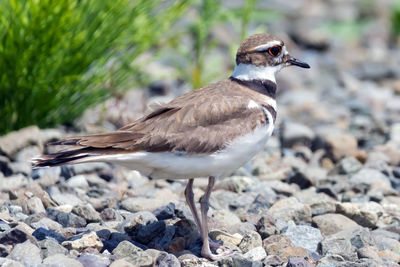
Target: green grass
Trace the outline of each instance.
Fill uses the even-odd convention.
[[[399,36],[400,36],[400,3],[398,2],[395,4],[394,5],[392,11],[392,31],[394,35]]]
[[[88,107],[118,93],[134,82],[141,81],[140,71],[132,65],[134,59],[153,46],[162,42],[162,35],[185,10],[192,1],[182,0],[168,2],[161,0],[56,0],[1,0],[0,5],[0,134],[16,129],[34,124],[44,127],[70,123]]]

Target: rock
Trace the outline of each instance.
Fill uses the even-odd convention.
[[[301,203],[294,197],[290,197],[288,198],[282,199],[276,202],[269,210],[271,214],[275,219],[279,219],[283,221],[288,221],[292,220],[297,223],[302,221],[305,222],[311,222],[311,210],[309,206]]]
[[[243,238],[240,244],[239,243],[239,247],[243,253],[246,253],[252,249],[257,247],[261,247],[262,245],[262,240],[260,235],[256,232],[252,231],[243,236]]]
[[[15,174],[17,175],[13,175],[6,178],[0,178],[0,191],[9,192],[7,191],[12,191],[17,189],[22,188],[28,184],[28,180],[27,179],[24,175],[20,174]]]
[[[39,241],[47,239],[52,239],[58,242],[59,243],[61,243],[66,240],[66,238],[60,234],[52,230],[48,230],[44,228],[40,227],[34,231],[32,235]]]
[[[334,213],[336,210],[336,205],[334,200],[330,197],[324,193],[316,193],[315,188],[311,188],[309,189],[300,191],[295,193],[294,196],[297,199],[302,203],[307,205],[311,208],[311,212],[313,216],[320,215],[328,213]]]
[[[298,171],[296,171],[287,179],[286,180],[287,183],[292,184],[296,184],[298,185],[300,189],[305,189],[310,187],[313,185],[313,181],[307,175],[302,172]]]
[[[305,248],[299,247],[286,247],[279,253],[279,257],[283,260],[286,261],[293,257],[308,258],[310,258],[310,256],[308,252]]]
[[[255,199],[254,194],[249,192],[248,194],[247,192],[241,194],[235,199],[230,203],[230,210],[244,210],[242,211],[249,210],[251,207],[252,204],[254,208]]]
[[[26,230],[21,226],[17,226],[2,233],[0,233],[0,244],[7,245],[13,245],[18,243],[22,243],[29,239],[34,242],[34,240]]]
[[[379,218],[383,214],[384,210],[383,210],[382,206],[375,202],[359,203],[350,203],[338,203],[336,207],[338,213],[344,214],[346,216],[358,223],[359,225],[372,228],[376,226]]]
[[[111,263],[112,264],[108,267],[135,267],[135,265],[133,265],[133,264],[129,262],[124,259],[118,259]]]
[[[342,159],[341,159],[329,173],[329,175],[336,175],[353,174],[359,171],[362,167],[362,165],[356,158],[352,157],[347,157]]]
[[[320,250],[322,255],[333,254],[337,254],[341,256],[347,260],[353,261],[357,259],[357,255],[356,250],[361,248],[370,246],[374,246],[374,240],[370,232],[365,228],[361,228],[357,227],[352,229],[347,229],[336,233],[326,237],[320,244]]]
[[[105,267],[109,266],[111,261],[110,260],[109,258],[105,256],[100,254],[100,255],[89,253],[83,253],[78,257],[78,261],[84,265],[86,267]]]
[[[217,190],[212,193],[210,197],[210,206],[212,207],[216,210],[229,210],[229,207],[232,202],[238,198],[240,194],[225,190],[220,189],[222,190]]]
[[[41,154],[42,151],[41,150],[39,146],[29,146],[22,149],[17,153],[16,152],[15,161],[18,162],[27,162],[30,166],[30,161],[35,157]]]
[[[285,195],[289,196],[294,194],[294,193],[298,191],[299,188],[297,184],[292,184],[290,185],[280,181],[274,180],[272,181],[264,182],[259,186],[264,186],[272,188],[276,193]]]
[[[154,264],[155,266],[166,267],[180,267],[181,265],[179,261],[173,254],[169,254],[164,252],[161,252],[157,257]]]
[[[12,228],[10,227],[9,224],[2,220],[0,220],[0,232],[3,232],[8,230]]]
[[[71,188],[82,188],[84,189],[89,187],[89,185],[84,175],[77,175],[70,178],[66,181],[66,185]]]
[[[104,221],[117,221],[121,222],[123,221],[123,217],[114,209],[110,208],[105,208],[100,214],[101,219]]]
[[[125,200],[120,203],[121,208],[122,208],[131,212],[136,212],[154,210],[157,208],[166,204],[164,200],[152,198],[154,199],[152,199],[141,197],[137,197],[133,198],[129,198]]]
[[[211,232],[210,230],[209,236],[212,240],[219,241],[223,244],[222,245],[230,247],[230,245],[239,246],[243,238],[243,236],[237,233],[236,233],[232,235],[222,231],[218,230],[212,230]]]
[[[241,221],[238,216],[234,213],[230,211],[225,209],[220,209],[222,210],[217,210],[212,213],[212,218],[214,219],[222,225],[226,227],[232,226],[236,224],[241,223]]]
[[[10,161],[8,157],[0,155],[0,172],[5,176],[9,176],[13,174],[13,171],[10,165],[11,162]],[[4,177],[1,176],[3,180]]]
[[[93,248],[100,251],[103,247],[103,243],[102,242],[96,234],[95,232],[89,232],[91,233],[83,234],[80,238],[75,240],[67,241],[62,242],[62,246],[66,247],[68,250],[73,249],[78,251],[82,251],[85,249],[89,248]]]
[[[273,235],[263,240],[263,247],[267,253],[267,255],[278,255],[284,249],[288,247],[293,247],[291,240],[287,237],[283,235]]]
[[[400,240],[400,234],[399,230],[400,226],[398,226],[393,224],[386,227],[376,229],[372,231],[372,234],[377,237],[380,236],[378,237],[392,238],[390,239]]]
[[[248,177],[242,176],[232,176],[230,177],[224,178],[223,180],[218,183],[218,188],[220,188],[237,193],[241,193],[249,190],[249,188],[255,184],[255,183],[254,179]]]
[[[29,214],[45,213],[46,212],[42,202],[40,198],[34,196],[34,197],[28,199],[27,202],[27,207]]]
[[[375,183],[382,183],[390,187],[390,182],[389,178],[379,171],[374,169],[363,168],[358,172],[351,177],[350,180],[353,185],[361,185],[359,184],[370,186]]]
[[[161,234],[165,231],[166,225],[164,221],[158,221],[146,225],[142,227],[140,227],[140,229],[136,236],[136,240],[144,244],[148,244],[152,239]]]
[[[89,163],[72,165],[71,166],[72,169],[75,174],[79,174],[90,173],[98,171],[105,169],[109,168],[108,167],[107,163],[101,162],[93,162]]]
[[[373,232],[374,241],[375,239],[376,247],[380,250],[388,250],[395,251],[395,252],[400,250],[400,243],[398,240],[380,235],[375,233],[375,235]]]
[[[183,237],[176,237],[169,243],[168,247],[168,251],[175,254],[180,252],[184,250],[185,248],[185,238]]]
[[[254,223],[250,222],[243,222],[236,224],[229,227],[229,232],[238,233],[241,235],[244,235],[248,233],[249,232],[253,232],[251,231],[257,232],[257,230],[254,225]]]
[[[18,205],[12,205],[8,206],[8,208],[11,214],[15,215],[22,212],[22,207]]]
[[[288,263],[287,263],[286,267],[312,267],[315,265],[311,263],[304,258],[302,257],[292,257],[288,259]]]
[[[32,223],[31,222],[31,227],[36,228],[34,229],[43,228],[55,231],[57,232],[61,230],[63,226],[59,223],[53,220],[46,217],[44,217],[39,220],[39,221]]]
[[[255,226],[256,226],[257,231],[260,235],[262,239],[264,239],[270,236],[275,235],[280,233],[279,229],[275,226],[275,219],[269,214],[263,214],[256,224]]]
[[[151,256],[140,248],[127,241],[122,241],[112,252],[113,255],[118,259],[123,259],[131,263],[135,266],[152,266],[153,262],[153,260]]]
[[[55,185],[59,180],[61,172],[61,167],[54,167],[50,168],[41,168],[33,170],[31,175],[33,179],[38,179],[39,184],[44,188],[46,188],[50,186]]]
[[[10,245],[6,246],[2,244],[0,244],[0,258],[4,258],[8,256],[10,253],[11,247]]]
[[[391,125],[390,133],[390,137],[392,141],[399,143],[400,143],[400,123],[395,123]]]
[[[218,266],[207,260],[203,258],[199,258],[194,255],[189,251],[188,253],[183,254],[178,257],[179,262],[180,262],[182,267],[195,267],[193,266],[200,267],[214,267]],[[227,266],[234,266],[232,265],[224,265]]]
[[[151,212],[156,216],[156,218],[159,220],[163,220],[170,219],[175,217],[175,204],[172,202],[171,201],[168,205],[164,206],[158,208]]]
[[[40,240],[39,245],[41,250],[41,254],[42,258],[46,258],[56,254],[64,254],[64,255],[68,254],[68,250],[62,246],[57,242],[51,239],[46,239],[41,241]]]
[[[158,244],[159,246],[164,248],[165,247],[171,242],[174,236],[176,231],[176,227],[172,225],[168,225],[170,226],[167,226],[163,235],[159,241],[158,240]]]
[[[277,255],[268,255],[263,261],[264,266],[283,266],[284,261]]]
[[[350,219],[340,214],[323,214],[325,215],[321,215],[313,217],[313,222],[321,232],[323,236],[331,235],[346,229],[350,229],[356,227],[360,227],[357,223]]]
[[[93,207],[91,204],[87,203],[88,204],[83,204],[75,206],[72,210],[72,212],[85,219],[88,223],[93,222],[98,222],[102,219],[101,218],[99,214]]]
[[[72,266],[77,267],[83,267],[85,266],[78,261],[63,254],[56,254],[46,258],[43,260],[43,264],[51,265],[55,263],[57,263],[57,267],[68,267]]]
[[[32,171],[32,169],[31,165],[28,160],[27,162],[13,162],[9,163],[9,166],[14,174],[23,174],[26,176],[30,175]]]
[[[53,186],[48,189],[51,199],[55,201],[58,205],[66,205],[75,206],[81,204],[83,204],[83,201],[75,195],[70,193],[62,192],[60,192],[59,188],[54,186]]]
[[[379,257],[384,258],[390,259],[397,263],[400,262],[400,255],[398,253],[388,250],[382,250],[384,251],[379,251],[378,253]]]
[[[367,258],[375,260],[379,262],[380,260],[380,258],[378,254],[378,250],[376,247],[372,246],[366,246],[368,247],[364,247],[357,249],[357,254],[358,258]]]
[[[331,134],[325,137],[326,144],[334,159],[337,160],[341,159],[343,157],[355,155],[357,151],[358,146],[356,138],[353,136],[345,133],[341,134],[337,133],[339,134]]]
[[[318,245],[319,243],[323,238],[321,234],[320,230],[307,225],[299,225],[289,224],[289,225],[283,233],[283,235],[287,236],[291,241],[294,246],[301,247],[313,252],[317,251]]]
[[[276,196],[275,192],[271,189],[269,189],[272,193],[271,195],[259,194],[256,197],[253,202],[248,209],[248,213],[255,214],[259,214],[268,209],[272,206],[272,204],[276,202]],[[263,190],[266,191],[268,190]]]
[[[28,240],[23,243],[18,243],[20,244],[15,245],[9,256],[12,259],[21,262],[25,264],[40,264],[42,261],[40,253],[40,249],[29,241],[30,240]]]
[[[123,241],[128,241],[132,242],[132,241],[129,235],[117,232],[114,232],[113,234],[112,232],[108,240],[103,241],[104,249],[109,251],[113,251],[118,245],[120,243]]]
[[[218,263],[219,266],[230,266],[237,267],[241,266],[246,267],[262,267],[262,262],[260,261],[252,261],[239,254],[236,254],[231,257],[228,257],[221,260]],[[207,265],[199,265],[202,266],[209,266]]]
[[[262,261],[267,255],[263,247],[259,246],[260,247],[256,247],[249,250],[243,255],[245,258],[251,261]]]
[[[285,122],[283,126],[283,130],[281,136],[282,147],[292,147],[296,145],[304,145],[310,147],[313,139],[315,138],[315,134],[313,130],[307,126],[299,123],[291,122]]]
[[[130,216],[121,224],[120,228],[130,235],[132,236],[136,236],[138,232],[142,227],[147,225],[158,221],[154,214],[150,212],[146,211],[140,211],[142,212],[137,212]]]
[[[25,265],[19,262],[6,258],[0,258],[0,265],[6,267],[24,267]]]
[[[73,227],[77,228],[86,226],[86,220],[74,214],[60,211],[52,208],[48,208],[46,211],[49,218],[56,221],[65,227]]]
[[[32,144],[38,144],[40,141],[39,128],[36,126],[30,126],[25,128],[24,128],[17,131],[11,132],[4,136],[0,137],[0,151],[12,157],[16,155],[14,154],[23,148],[28,146]]]

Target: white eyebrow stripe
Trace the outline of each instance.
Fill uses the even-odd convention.
[[[275,46],[276,45],[282,45],[281,41],[275,40],[276,41],[271,41],[265,44],[261,45],[258,46],[253,49],[255,51],[264,51],[271,47]]]

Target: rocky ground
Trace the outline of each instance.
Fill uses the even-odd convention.
[[[0,137],[0,266],[76,266],[315,266],[322,267],[345,266],[400,266],[400,67],[400,50],[383,42],[387,36],[378,21],[358,42],[347,41],[333,42],[334,37],[327,38],[304,31],[311,22],[312,15],[299,20],[293,39],[283,36],[291,48],[290,52],[311,65],[311,70],[291,68],[283,70],[278,77],[278,126],[264,151],[230,177],[219,179],[211,196],[210,223],[210,237],[239,252],[235,255],[214,263],[200,257],[201,242],[188,207],[184,202],[185,181],[152,180],[135,171],[103,163],[90,164],[31,170],[30,159],[46,149],[45,144],[69,135],[114,129],[142,114],[148,102],[165,101],[187,89],[169,81],[153,84],[147,91],[131,91],[121,100],[112,99],[99,107],[89,110],[73,128],[41,129],[34,126]],[[206,186],[207,179],[197,179],[195,183],[195,196],[197,203]],[[335,12],[344,16],[350,12]]]

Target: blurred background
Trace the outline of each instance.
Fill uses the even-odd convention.
[[[5,0],[0,2],[0,135],[31,125],[43,128],[64,126],[87,131],[114,130],[141,115],[153,99],[164,102],[186,91],[229,77],[233,69],[235,52],[242,40],[251,34],[266,32],[276,35],[285,41],[292,54],[313,66],[310,71],[286,69],[278,75],[281,103],[288,104],[279,114],[285,118],[287,112],[294,112],[295,119],[309,118],[308,123],[317,124],[329,120],[347,127],[354,111],[365,117],[357,118],[357,127],[383,127],[395,119],[399,109],[400,77],[400,2],[393,0],[374,1],[370,0],[297,0],[288,2],[271,0],[266,1],[248,0],[239,1],[205,0],[152,1],[140,0],[98,0],[94,1],[66,0],[55,1]]]

